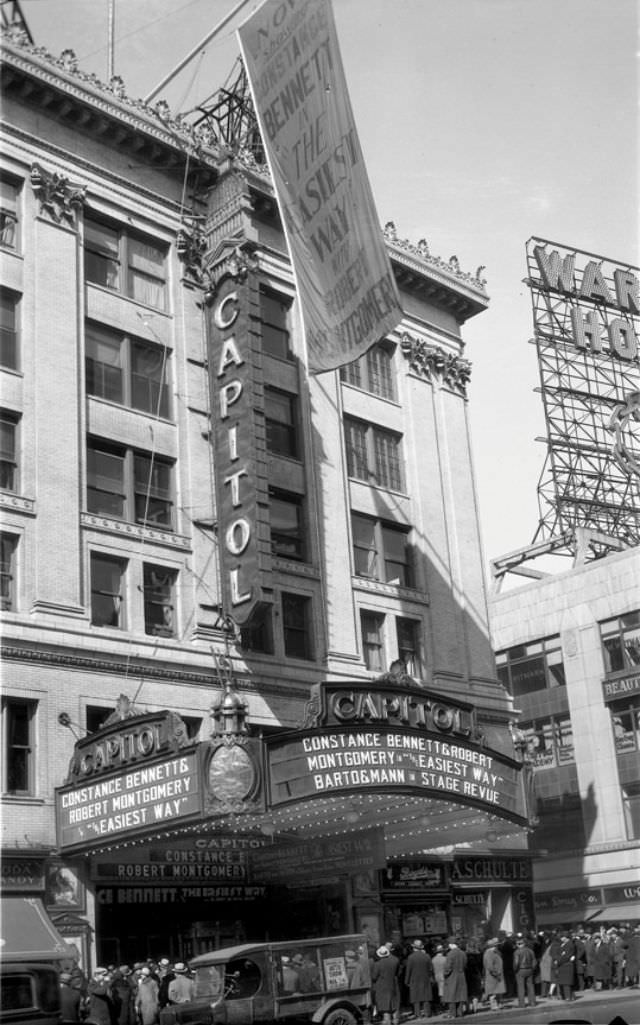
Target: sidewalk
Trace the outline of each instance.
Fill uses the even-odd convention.
[[[534,1008],[519,1007],[516,998],[505,998],[498,1011],[490,1009],[487,1004],[481,1005],[478,1012],[466,1012],[463,1019],[483,1021],[490,1016],[493,1022],[499,1017],[503,1025],[508,1025],[508,1011],[516,1011],[520,1014],[543,1009],[547,1012],[556,1010],[560,1013],[579,1016],[581,1007],[595,1003],[608,1002],[612,1003],[618,1000],[628,1000],[637,995],[640,1005],[640,988],[636,985],[613,990],[591,990],[577,991],[575,1001],[568,1002],[556,997],[536,997],[536,1004]],[[450,1020],[447,1011],[433,1015],[428,1019],[422,1018],[416,1019],[407,1014],[402,1014],[402,1025],[418,1025],[423,1022],[439,1022]]]

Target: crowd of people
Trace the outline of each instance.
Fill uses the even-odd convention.
[[[151,960],[130,965],[96,967],[88,980],[78,966],[60,974],[62,1019],[66,1022],[84,1022],[88,1025],[156,1025],[160,1012],[164,1007],[189,1001],[192,997],[193,984],[187,965],[182,962],[171,963],[166,957],[156,962]]]
[[[446,941],[434,940],[426,943],[418,938],[409,945],[388,942],[371,953],[371,972],[374,1015],[382,1020],[382,1025],[398,1025],[404,1008],[410,1007],[409,1019],[425,1018],[444,1011],[449,1019],[486,1009],[499,1010],[507,1001],[516,1000],[519,1007],[534,1006],[541,999],[575,1000],[577,991],[637,987],[640,980],[640,926],[620,925],[597,929],[580,926],[548,932],[509,934],[480,941],[452,936]]]
[[[621,925],[597,929],[580,926],[548,932],[507,934],[480,942],[476,938],[414,939],[412,943],[388,942],[376,949],[363,947],[345,954],[345,971],[350,989],[371,983],[372,1017],[386,1025],[399,1025],[400,1020],[428,1018],[441,1012],[451,1019],[489,1008],[495,1010],[515,999],[520,1007],[533,1006],[542,999],[575,1000],[577,992],[638,986],[640,979],[640,926]],[[97,967],[88,980],[77,965],[60,974],[63,1020],[91,1025],[157,1025],[162,1008],[192,1000],[193,984],[187,964],[162,959],[129,965]],[[280,958],[278,987],[285,994],[310,992],[321,985],[311,973],[318,968],[297,952]]]

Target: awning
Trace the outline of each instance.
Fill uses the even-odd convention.
[[[39,898],[12,896],[1,898],[0,941],[0,951],[4,961],[48,961],[69,958],[71,951],[49,918]]]
[[[622,922],[640,919],[640,900],[626,903],[609,905],[589,916],[588,922],[603,921],[615,921]]]
[[[569,909],[553,911],[536,911],[535,919],[538,925],[552,925],[585,923],[594,919],[594,915],[601,914],[594,911],[592,906],[584,909]]]

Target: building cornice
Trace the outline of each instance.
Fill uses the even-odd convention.
[[[193,170],[208,171],[209,185],[215,181],[220,153],[207,129],[195,129],[180,117],[174,118],[165,102],[161,101],[153,107],[141,100],[133,100],[126,95],[123,80],[116,76],[107,85],[95,75],[81,71],[73,50],[66,50],[57,58],[43,47],[37,47],[14,33],[4,33],[0,40],[0,50],[2,58],[2,86],[5,97],[14,95],[22,101],[46,111],[53,118],[122,150],[135,153],[137,162],[160,165],[169,173],[183,170],[187,159],[191,160]]]

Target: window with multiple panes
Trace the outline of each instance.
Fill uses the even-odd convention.
[[[86,385],[88,394],[95,396],[164,418],[169,417],[169,392],[167,380],[167,350],[160,346],[90,323],[87,324],[85,345]]]
[[[0,366],[13,370],[18,370],[19,310],[19,295],[6,289],[0,289]]]
[[[2,703],[3,760],[2,771],[2,785],[3,793],[13,795],[33,795],[35,791],[35,731],[37,702],[13,697],[3,697]]]
[[[261,288],[259,297],[260,307],[261,334],[263,351],[270,356],[285,360],[293,360],[290,344],[290,329],[289,324],[291,301],[287,298],[265,288]]]
[[[289,559],[300,560],[305,559],[305,543],[303,518],[302,497],[298,495],[270,488],[269,495],[269,506],[271,549],[274,555]]]
[[[274,654],[274,648],[272,618],[272,608],[266,607],[253,616],[248,624],[243,625],[240,630],[241,638],[241,647],[246,650],[266,654]]]
[[[404,663],[408,674],[417,679],[422,678],[421,639],[421,629],[419,621],[403,617],[396,617],[396,627],[398,656]]]
[[[0,609],[7,611],[15,610],[16,606],[15,579],[16,574],[17,538],[13,535],[5,533],[0,533]]]
[[[400,435],[363,421],[345,418],[345,438],[348,474],[351,477],[389,489],[399,491],[403,491],[402,448],[402,439]]]
[[[375,345],[369,349],[365,355],[341,368],[340,373],[341,379],[347,383],[370,392],[381,397],[394,400],[396,396],[393,366],[393,346],[385,342]]]
[[[18,229],[19,223],[18,212],[19,186],[6,179],[0,179],[0,246],[10,249],[17,249],[19,245]]]
[[[311,598],[297,594],[283,592],[281,597],[284,650],[286,657],[309,660],[313,659],[311,604]]]
[[[18,418],[15,414],[0,410],[0,489],[15,493],[18,489],[18,463],[17,458],[18,436]]]
[[[497,653],[496,660],[499,678],[513,697],[520,697],[538,691],[565,685],[565,674],[559,635],[512,647]]]
[[[623,807],[627,837],[630,841],[640,839],[640,783],[627,783],[622,789]]]
[[[575,762],[575,757],[572,724],[568,714],[560,714],[528,722],[520,722],[517,727],[524,733],[528,759],[535,770],[559,766]]]
[[[360,616],[363,656],[366,668],[382,673],[384,665],[384,641],[383,637],[384,615],[369,611],[362,610]]]
[[[176,625],[175,592],[177,575],[176,571],[165,567],[149,564],[144,564],[143,571],[143,581],[145,632],[152,635],[171,637],[176,635]]]
[[[101,554],[93,553],[90,560],[91,588],[91,622],[93,626],[125,629],[125,587],[126,561]]]
[[[637,668],[640,664],[640,610],[636,610],[603,622],[600,626],[605,662],[605,672],[612,673]]]
[[[112,445],[98,440],[89,440],[87,448],[87,508],[89,512],[166,529],[173,529],[173,463],[158,456]]]
[[[145,305],[162,310],[166,309],[166,259],[167,247],[121,227],[117,227],[85,215],[84,226],[85,277],[87,281],[121,293]]]
[[[264,390],[266,441],[267,450],[274,454],[296,458],[298,454],[296,410],[296,397],[290,393],[266,386]]]
[[[364,515],[352,513],[352,526],[354,565],[356,575],[387,583],[391,583],[406,586],[412,586],[410,549],[407,530]]]
[[[640,750],[640,696],[619,701],[610,706],[610,710],[615,746],[618,753]]]

